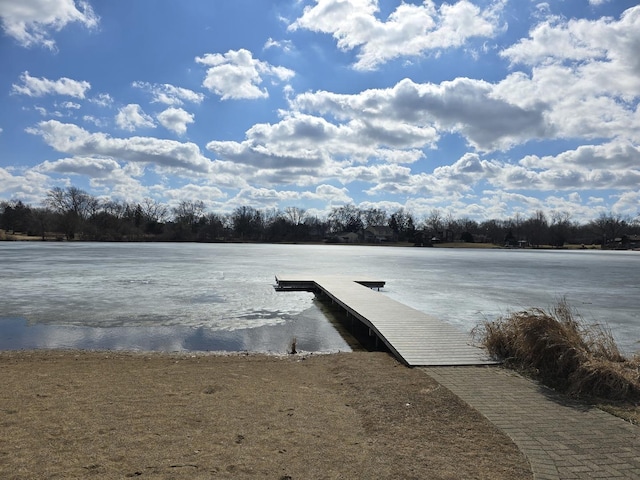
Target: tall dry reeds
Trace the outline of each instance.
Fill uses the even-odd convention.
[[[551,387],[575,396],[615,400],[629,400],[640,399],[640,356],[629,360],[621,354],[610,331],[598,324],[586,324],[571,308],[563,298],[548,311],[538,308],[512,313],[493,321],[485,321],[474,330],[475,336],[488,350],[491,355],[504,361],[507,365],[529,373]]]

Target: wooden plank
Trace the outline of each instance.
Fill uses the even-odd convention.
[[[496,364],[485,351],[473,345],[469,335],[433,317],[394,300],[377,291],[370,289],[367,285],[379,288],[385,284],[383,281],[368,279],[355,280],[337,276],[311,275],[276,275],[276,281],[280,291],[286,291],[292,288],[303,288],[326,295],[343,308],[351,315],[370,328],[398,359],[410,366],[475,365]]]

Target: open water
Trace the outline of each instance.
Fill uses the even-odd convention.
[[[279,273],[308,273],[350,275],[386,280],[387,284],[382,293],[468,331],[483,320],[531,307],[551,308],[563,296],[587,322],[600,323],[610,328],[623,352],[630,354],[640,350],[640,258],[639,252],[448,249],[323,245],[186,244],[161,243],[80,243],[0,242],[0,349],[47,348],[73,348],[122,350],[286,352],[295,336],[299,351],[322,352],[350,351],[350,344],[335,328],[332,315],[309,292],[274,292],[274,276]]]

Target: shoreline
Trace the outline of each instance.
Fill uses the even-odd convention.
[[[383,247],[404,248],[462,249],[477,249],[484,250],[489,249],[523,251],[564,251],[569,250],[592,251],[640,251],[640,249],[628,248],[603,248],[599,245],[588,245],[568,244],[561,247],[555,247],[548,245],[543,245],[535,247],[508,247],[490,243],[475,243],[455,242],[439,243],[428,245],[420,245],[410,242],[382,243],[340,243],[305,241],[287,242],[230,241],[159,241],[155,240],[111,241],[79,240],[63,240],[50,237],[43,239],[38,236],[6,234],[0,240],[0,242],[28,242],[59,243],[174,243],[201,244],[245,244],[268,245],[322,245]]]
[[[0,352],[0,365],[4,386],[0,394],[0,477],[19,479],[55,476],[67,478],[110,478],[148,475],[154,478],[252,478],[256,476],[281,479],[322,478],[533,478],[527,461],[511,440],[474,410],[419,369],[407,369],[386,353],[370,352],[298,355],[149,353],[24,350]]]
[[[215,244],[254,244],[277,245],[326,245],[392,247],[435,248],[489,249],[522,250],[592,250],[603,251],[616,249],[602,249],[600,245],[567,244],[562,247],[554,247],[550,245],[543,245],[535,247],[506,247],[501,245],[490,243],[444,242],[426,245],[419,245],[413,242],[395,242],[373,243],[356,242],[350,243],[337,243],[322,241],[267,242],[234,240],[224,241],[176,241],[178,242],[152,240],[115,241],[71,240],[63,239],[57,235],[48,235],[44,239],[40,236],[21,234],[10,234],[0,230],[0,241],[15,242],[80,243],[192,243]]]

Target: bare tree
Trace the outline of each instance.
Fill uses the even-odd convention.
[[[190,201],[182,200],[178,206],[173,208],[173,212],[177,223],[181,223],[187,225],[192,225],[198,222],[204,214],[205,206],[203,201]]]
[[[72,186],[64,190],[60,187],[56,187],[49,191],[45,200],[45,205],[52,209],[55,213],[65,214],[72,213],[80,219],[85,220],[93,213],[97,210],[99,203],[97,199],[81,189]]]
[[[591,222],[591,225],[594,231],[602,240],[602,245],[604,246],[609,243],[622,236],[628,227],[629,221],[627,217],[623,217],[622,215],[610,212],[608,213],[603,213],[596,219]]]
[[[389,216],[388,226],[394,231],[398,238],[398,240],[405,241],[413,241],[416,233],[415,222],[412,214],[406,211],[402,207]]]
[[[63,189],[60,187],[56,187],[49,191],[45,200],[45,205],[50,208],[59,215],[61,222],[61,227],[63,228],[68,239],[74,238],[78,230],[90,216],[97,213],[99,206],[99,201],[88,193],[76,187],[70,187]]]
[[[334,207],[328,217],[331,225],[332,230],[336,233],[341,232],[360,232],[363,228],[364,224],[363,223],[361,210],[351,204],[340,207]]]
[[[541,210],[537,210],[532,216],[523,222],[522,229],[525,236],[530,245],[537,247],[548,242],[549,231],[549,227],[545,213]]]
[[[150,198],[144,198],[141,204],[142,213],[147,221],[157,223],[166,221],[168,214],[168,210],[167,206],[156,201]]]
[[[425,220],[425,225],[430,231],[431,235],[436,236],[442,233],[443,227],[443,217],[441,211],[438,209],[432,209],[429,213]]]
[[[119,202],[116,200],[109,200],[102,203],[102,209],[105,213],[118,219],[122,219],[127,211],[128,205],[124,202]]]
[[[563,247],[569,237],[572,225],[570,212],[562,211],[557,211],[551,213],[551,224],[549,228],[551,241],[551,245],[557,247]]]
[[[306,210],[296,207],[286,207],[284,213],[286,220],[292,225],[299,225],[305,222]]]
[[[235,209],[231,216],[234,232],[236,236],[243,240],[248,239],[260,239],[264,230],[264,218],[262,213],[254,208],[249,206],[242,206]]]
[[[387,218],[388,220],[387,212],[381,209],[371,208],[362,212],[362,216],[363,224],[364,228],[371,226],[382,226],[387,224]]]

